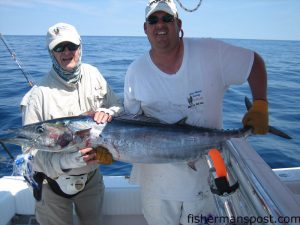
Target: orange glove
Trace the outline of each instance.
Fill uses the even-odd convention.
[[[108,165],[112,163],[113,162],[113,158],[111,153],[105,148],[100,146],[97,147],[93,149],[97,150],[96,151],[96,159],[97,159],[99,164],[103,164]]]
[[[244,126],[248,126],[252,127],[252,130],[253,134],[265,134],[267,133],[269,129],[268,124],[268,105],[267,101],[263,100],[254,100],[253,104],[249,111],[245,114],[243,119],[242,121]]]

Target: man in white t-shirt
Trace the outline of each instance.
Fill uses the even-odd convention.
[[[151,50],[133,62],[129,67],[125,78],[124,99],[124,106],[126,111],[133,114],[142,113],[168,123],[174,123],[186,117],[186,122],[191,125],[212,128],[222,128],[222,105],[224,93],[230,85],[241,84],[248,81],[254,101],[252,107],[245,115],[243,119],[244,126],[251,126],[254,134],[265,134],[268,130],[267,76],[264,62],[258,54],[250,50],[230,45],[218,40],[210,39],[195,39],[183,38],[182,22],[178,17],[177,9],[173,1],[167,0],[151,0],[146,8],[146,20],[144,24],[144,31],[148,38],[151,45]],[[131,181],[141,185],[144,216],[150,225],[176,225],[181,224],[186,225],[195,224],[188,220],[188,214],[208,216],[215,213],[210,207],[211,195],[207,182],[208,169],[204,159],[200,159],[194,163],[197,170],[192,170],[186,163],[164,164],[135,164],[131,174]]]

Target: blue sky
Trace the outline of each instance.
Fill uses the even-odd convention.
[[[145,6],[148,0],[34,0],[0,0],[0,32],[4,35],[45,35],[48,27],[58,22],[67,22],[76,26],[81,35],[95,35],[144,36],[143,30],[144,12]],[[178,6],[179,15],[183,21],[183,28],[186,36],[191,37],[237,38],[261,39],[284,40],[300,40],[300,0],[203,0],[202,6],[195,12],[191,13],[186,12]],[[195,6],[199,0],[181,0],[182,3],[190,7]]]

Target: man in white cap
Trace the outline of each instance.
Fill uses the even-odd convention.
[[[142,113],[168,123],[175,123],[185,118],[187,124],[196,126],[222,129],[222,105],[224,93],[230,85],[241,84],[248,81],[254,101],[253,107],[245,115],[243,120],[244,126],[251,126],[254,134],[265,134],[268,130],[268,107],[266,90],[267,86],[267,76],[264,62],[258,54],[250,50],[234,46],[218,40],[210,39],[197,39],[183,38],[182,22],[178,17],[176,6],[172,0],[150,0],[147,6],[145,13],[144,31],[151,45],[151,50],[137,59],[129,66],[125,79],[124,96],[124,103],[125,111],[133,114]],[[176,225],[181,224],[186,225],[206,223],[193,218],[205,218],[216,215],[214,202],[207,182],[208,174],[208,168],[205,158],[203,157],[191,163],[157,164],[137,164],[132,167],[131,181],[140,185],[142,193],[143,213],[149,225]]]
[[[40,85],[34,87],[24,98],[21,104],[23,112],[23,121],[24,125],[46,120],[63,117],[80,115],[86,112],[95,111],[94,120],[98,123],[103,123],[112,120],[112,117],[122,111],[121,103],[97,68],[81,62],[82,50],[82,45],[80,36],[74,26],[64,23],[59,23],[49,27],[47,35],[47,46],[52,62],[52,67],[49,73],[43,80]],[[95,149],[89,148],[84,148],[76,152],[68,153],[58,153],[38,151],[33,151],[33,167],[37,179],[42,189],[35,190],[36,204],[36,216],[40,225],[69,225],[73,224],[73,206],[81,225],[90,225],[101,224],[101,214],[104,190],[103,178],[99,171],[99,167],[98,163],[109,164],[113,161],[110,154],[102,150],[102,154],[98,154],[100,150],[96,153]],[[47,182],[42,185],[44,178]]]

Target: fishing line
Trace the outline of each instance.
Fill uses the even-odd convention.
[[[21,61],[18,60],[16,54],[9,46],[5,40],[3,35],[0,32],[0,38],[4,44],[11,55],[14,61],[15,61],[19,68],[22,72],[27,81],[28,85],[32,87],[34,84],[34,82],[29,79],[29,77],[33,78],[32,77],[30,74],[30,73],[24,71],[21,65]]]

